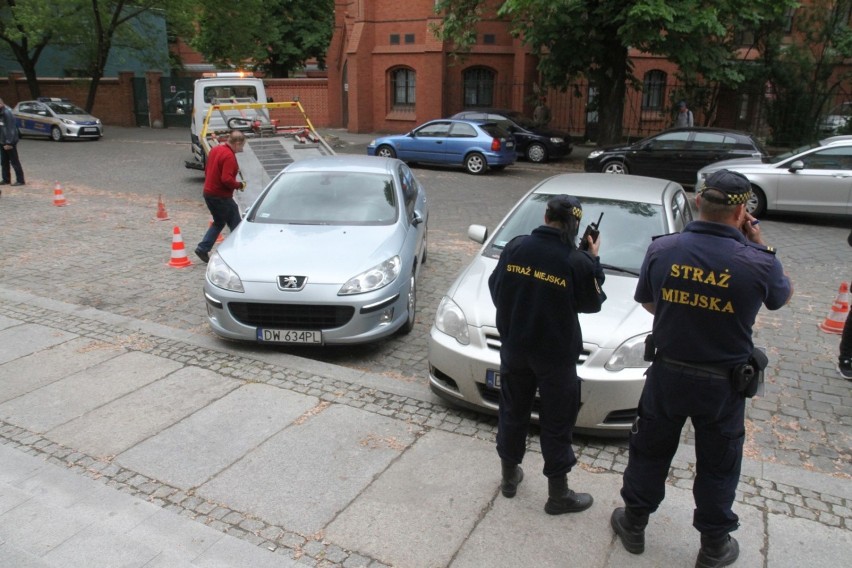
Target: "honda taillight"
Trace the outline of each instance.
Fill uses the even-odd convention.
[[[492,139],[491,150],[495,152],[496,152],[500,151],[501,147],[501,143],[499,139],[495,138]]]

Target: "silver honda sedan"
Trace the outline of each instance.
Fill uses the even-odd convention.
[[[361,156],[328,156],[297,161],[276,176],[247,210],[244,219],[209,259],[204,287],[209,324],[221,337],[277,344],[305,344],[312,345],[365,343],[396,333],[408,333],[415,323],[417,280],[426,257],[428,210],[425,189],[401,160]]]
[[[651,332],[652,316],[633,300],[637,279],[646,250],[653,236],[679,231],[693,218],[691,205],[682,187],[675,182],[654,178],[589,173],[556,175],[538,184],[520,200],[489,239],[485,226],[471,225],[468,235],[484,245],[477,256],[457,278],[439,304],[429,340],[430,386],[436,394],[457,404],[495,414],[498,406],[500,355],[500,338],[496,328],[496,311],[489,292],[488,280],[506,243],[518,235],[527,234],[543,223],[547,200],[556,193],[577,196],[583,205],[583,223],[596,222],[601,214],[599,255],[606,274],[604,289],[608,297],[599,314],[580,314],[584,347],[577,368],[581,383],[581,405],[576,429],[600,434],[625,434],[634,421],[648,363],[643,360],[645,338]]]

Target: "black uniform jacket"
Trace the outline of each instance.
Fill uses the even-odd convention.
[[[492,299],[497,309],[496,321],[502,344],[501,355],[504,361],[529,355],[545,357],[557,364],[575,364],[582,349],[582,336],[577,313],[598,313],[606,297],[601,287],[605,277],[598,258],[585,251],[580,251],[561,241],[559,230],[545,225],[533,230],[531,235],[517,237],[507,244],[489,281]]]

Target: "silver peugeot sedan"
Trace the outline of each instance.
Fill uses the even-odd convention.
[[[226,338],[276,344],[323,345],[365,343],[396,333],[408,333],[415,325],[417,282],[427,251],[428,210],[426,192],[407,165],[396,159],[360,156],[329,156],[295,161],[276,176],[248,209],[241,223],[216,250],[208,263],[204,288],[209,323],[216,334]]]
[[[489,239],[484,225],[470,225],[468,236],[484,245],[477,255],[456,279],[440,302],[430,334],[428,357],[431,389],[439,396],[459,405],[494,414],[498,408],[500,354],[500,338],[496,328],[496,311],[489,292],[488,280],[506,243],[518,235],[527,234],[543,223],[547,200],[554,194],[569,194],[577,197],[583,204],[583,223],[600,221],[600,260],[607,274],[603,289],[608,297],[599,313],[580,315],[583,338],[583,351],[576,365],[581,382],[581,404],[576,430],[602,435],[624,435],[634,421],[648,363],[643,360],[645,338],[652,329],[652,316],[632,299],[646,249],[654,236],[679,231],[693,218],[690,202],[681,185],[667,180],[635,176],[615,176],[599,173],[556,175],[539,183],[520,200],[503,220]]]

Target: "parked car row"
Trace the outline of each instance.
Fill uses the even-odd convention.
[[[570,135],[537,127],[520,113],[502,109],[477,109],[459,113],[448,119],[433,120],[416,127],[406,134],[384,136],[371,141],[367,149],[368,155],[401,159],[409,163],[422,163],[461,166],[469,173],[476,175],[483,174],[490,170],[500,170],[514,163],[520,156],[532,162],[542,162],[559,159],[570,154],[573,148]]]

